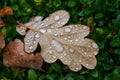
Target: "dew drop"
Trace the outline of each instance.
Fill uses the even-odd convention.
[[[92,57],[92,55],[87,55],[90,57]]]
[[[66,56],[66,54],[62,54],[65,56]]]
[[[90,65],[86,64],[87,67]]]
[[[60,23],[63,25],[66,23],[64,22]]]
[[[29,49],[32,50],[33,48],[33,46],[29,46]]]
[[[45,25],[43,24],[42,22],[41,26]]]
[[[54,28],[54,26],[51,26],[51,28]]]
[[[73,26],[70,26],[71,29]]]
[[[94,55],[97,55],[98,52],[97,53],[95,50]]]
[[[35,37],[38,38],[41,36],[38,34],[36,34]]]
[[[47,32],[46,31],[46,29],[40,29],[39,31],[43,33]]]
[[[72,42],[72,40],[67,40],[70,42]]]
[[[62,36],[63,34],[64,33],[59,34]]]
[[[60,20],[58,23],[59,24],[61,24]]]
[[[36,41],[32,42],[35,44],[36,44]]]
[[[65,28],[65,32],[67,32],[67,33],[71,31],[71,29],[69,28]]]
[[[82,34],[86,35],[88,33],[85,32]]]
[[[87,26],[83,26],[83,29],[87,29]]]
[[[84,52],[85,56],[87,53],[88,52]]]
[[[59,20],[59,16],[55,16],[54,18],[55,20]]]
[[[74,41],[78,42],[80,40],[77,39]]]
[[[53,53],[51,52],[53,51],[48,51],[49,54]]]
[[[60,56],[60,58],[63,58],[63,56]]]
[[[60,53],[63,52],[63,47],[58,41],[54,40],[52,40],[51,43],[56,51]]]
[[[71,39],[71,36],[68,36],[68,39]]]
[[[80,68],[77,67],[74,69],[78,70]]]
[[[66,36],[64,39],[67,40]]]
[[[47,32],[50,33],[53,31],[51,29],[47,29]]]
[[[72,53],[75,51],[73,50],[75,49],[71,48],[68,50]]]
[[[54,36],[58,36],[57,32],[56,34],[55,32]]]
[[[78,28],[74,29],[77,31],[78,31]]]
[[[83,61],[79,60],[80,63]]]
[[[54,60],[56,57],[57,56],[53,56]]]
[[[93,41],[92,44],[93,49],[94,48],[98,48],[97,43],[96,45]]]

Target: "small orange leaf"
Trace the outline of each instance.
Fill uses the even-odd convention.
[[[4,7],[4,8],[0,10],[0,16],[7,15],[13,15],[13,10],[9,7],[8,6]]]
[[[88,23],[87,24],[90,29],[91,33],[94,29],[93,24],[93,18],[91,17],[88,18]]]

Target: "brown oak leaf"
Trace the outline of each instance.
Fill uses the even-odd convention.
[[[24,51],[24,45],[22,41],[18,39],[14,40],[16,41],[9,41],[11,42],[7,45],[6,49],[7,51],[3,56],[3,62],[5,66],[10,67],[15,71],[24,71],[25,68],[32,68],[36,69],[41,70],[41,67],[43,63],[43,60],[40,54],[39,53],[33,54],[34,53],[29,54]]]

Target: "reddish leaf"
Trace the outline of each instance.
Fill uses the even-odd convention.
[[[3,21],[0,19],[0,28],[4,26],[5,25]]]
[[[4,48],[5,46],[4,36],[0,33],[0,50]]]
[[[24,51],[24,44],[18,39],[14,40],[16,41],[12,41],[8,44],[6,49],[7,51],[3,56],[3,62],[5,66],[10,67],[15,71],[24,71],[25,68],[32,68],[36,69],[41,70],[41,67],[43,63],[43,60],[40,54],[41,53],[32,54],[34,53],[29,53],[29,54],[25,52]]]
[[[8,6],[4,7],[4,8],[0,10],[0,16],[7,15],[13,15],[13,10],[9,7]]]

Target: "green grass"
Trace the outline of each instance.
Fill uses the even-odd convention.
[[[83,69],[76,73],[71,71],[64,71],[65,66],[58,61],[58,62],[52,64],[48,64],[44,63],[49,66],[47,67],[48,73],[46,73],[31,69],[28,69],[24,72],[13,72],[11,69],[4,66],[2,60],[3,60],[2,55],[3,55],[5,50],[0,51],[0,79],[3,80],[120,80],[120,0],[0,0],[0,9],[4,7],[5,6],[10,6],[13,10],[15,15],[11,16],[5,16],[1,18],[8,24],[5,28],[1,28],[0,31],[2,33],[5,35],[6,45],[10,40],[14,40],[16,38],[23,39],[23,37],[18,34],[15,29],[16,23],[18,20],[24,23],[28,21],[32,16],[40,15],[41,16],[46,17],[51,13],[55,11],[63,9],[68,11],[69,12],[71,16],[69,21],[68,24],[73,24],[80,23],[80,18],[81,20],[82,18],[81,23],[87,26],[88,18],[92,17],[93,21],[92,26],[93,24],[94,29],[90,34],[89,38],[93,39],[99,46],[100,50],[99,49],[99,53],[96,57],[98,62],[96,68],[93,70],[88,70],[83,68]]]

